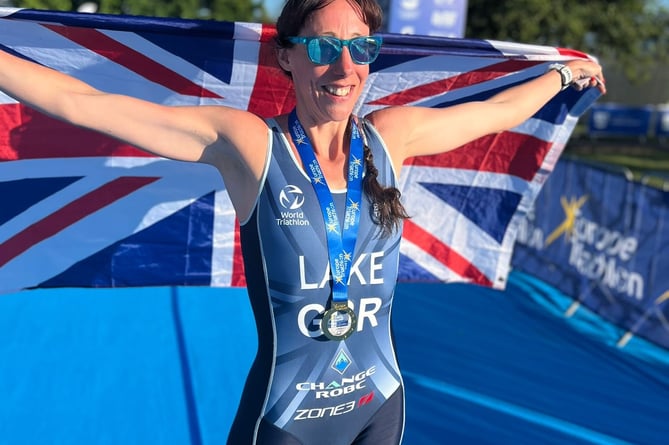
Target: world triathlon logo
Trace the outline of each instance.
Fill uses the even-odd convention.
[[[286,210],[280,211],[280,217],[276,219],[277,225],[282,226],[309,226],[310,224],[309,220],[305,217],[304,213],[301,209],[305,202],[305,197],[303,192],[299,187],[292,185],[286,185],[281,191],[279,195],[279,204]]]
[[[295,211],[301,208],[305,201],[304,194],[300,188],[296,186],[292,185],[286,185],[280,193],[279,198],[280,204],[286,209]]]

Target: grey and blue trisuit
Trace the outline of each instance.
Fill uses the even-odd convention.
[[[384,237],[372,218],[372,207],[363,194],[359,227],[349,282],[349,299],[357,316],[357,327],[353,335],[343,341],[331,341],[319,330],[322,314],[329,306],[331,284],[326,233],[319,202],[310,181],[275,121],[270,120],[270,148],[261,188],[253,213],[241,226],[241,238],[247,284],[259,336],[259,350],[246,382],[239,409],[228,439],[228,445],[341,445],[358,444],[391,445],[400,443],[404,424],[403,387],[394,348],[390,324],[391,304],[397,276],[401,230]],[[361,122],[367,142],[373,154],[380,184],[395,186],[396,178],[383,141],[369,122]],[[344,214],[346,190],[332,192],[339,217]]]

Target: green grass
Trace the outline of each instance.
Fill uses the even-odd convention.
[[[634,179],[665,190],[669,190],[669,145],[653,141],[640,142],[636,141],[605,141],[577,139],[568,144],[564,155],[607,166],[616,167],[628,169]]]

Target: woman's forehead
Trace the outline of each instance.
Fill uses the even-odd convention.
[[[347,35],[365,35],[369,34],[369,26],[364,22],[360,9],[350,3],[346,0],[336,0],[322,8],[315,11],[307,18],[302,30],[312,32],[318,35],[329,34],[336,35],[340,34]]]

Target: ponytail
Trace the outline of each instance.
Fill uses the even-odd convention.
[[[383,236],[388,236],[400,228],[403,219],[410,218],[400,200],[401,196],[401,192],[395,187],[383,187],[378,181],[378,170],[374,163],[374,158],[369,146],[365,143],[364,150],[364,154],[366,170],[366,174],[363,184],[363,189],[371,204],[372,220],[381,227]]]

